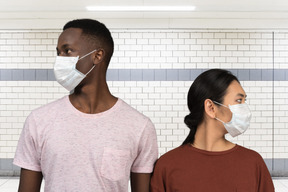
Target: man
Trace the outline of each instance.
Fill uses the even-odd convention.
[[[57,56],[54,69],[56,80],[72,94],[41,107],[31,112],[26,121],[20,138],[14,160],[14,164],[21,167],[19,192],[39,192],[43,177],[45,181],[45,192],[103,192],[127,192],[129,177],[131,177],[131,186],[132,192],[149,192],[150,173],[151,173],[158,154],[155,128],[149,119],[131,107],[122,100],[113,96],[110,92],[106,80],[106,72],[113,53],[114,45],[110,32],[103,24],[95,20],[83,19],[71,21],[66,24],[58,40],[57,51]]]

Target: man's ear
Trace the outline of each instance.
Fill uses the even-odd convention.
[[[215,119],[216,115],[216,109],[215,105],[212,100],[208,99],[207,98],[204,102],[204,108],[205,112],[210,118]]]
[[[104,60],[105,52],[103,49],[99,49],[96,51],[95,52],[93,59],[93,63],[97,65],[98,64],[102,62]]]

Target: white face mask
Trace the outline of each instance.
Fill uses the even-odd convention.
[[[96,51],[97,50],[93,50],[93,51],[83,56],[79,59],[78,60],[79,56],[75,57],[59,56],[56,57],[56,59],[54,67],[54,74],[57,81],[57,82],[69,91],[72,91],[88,74],[92,71],[95,66],[95,65],[87,72],[89,73],[84,74],[77,70],[76,67],[77,62],[82,59]]]
[[[223,123],[225,128],[232,137],[235,137],[239,135],[244,133],[248,128],[250,124],[250,122],[252,115],[250,110],[247,104],[246,103],[233,105],[229,105],[229,107],[215,101],[212,101],[215,103],[230,109],[230,110],[232,113],[232,117],[231,121],[226,123],[223,121],[217,118],[216,119]]]

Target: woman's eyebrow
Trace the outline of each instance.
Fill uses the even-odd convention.
[[[242,97],[246,98],[248,96],[241,93],[239,93],[236,95]]]

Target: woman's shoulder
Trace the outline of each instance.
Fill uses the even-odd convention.
[[[182,145],[180,146],[175,148],[167,152],[160,157],[157,162],[161,162],[163,164],[172,162],[176,163],[174,162],[178,159],[184,158],[182,157],[184,156],[182,155],[187,154],[188,146],[186,145]]]
[[[249,159],[253,159],[258,161],[260,161],[258,160],[263,161],[263,159],[261,155],[256,151],[252,149],[251,149],[238,145],[238,152],[242,157],[246,156],[244,157],[249,157]]]

